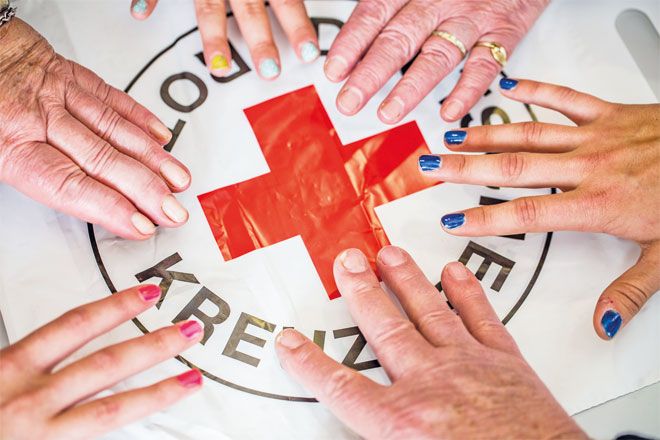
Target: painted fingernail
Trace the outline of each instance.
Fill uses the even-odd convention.
[[[173,195],[169,195],[164,198],[162,205],[162,210],[170,219],[176,223],[183,223],[187,221],[188,217],[188,212],[179,202]]]
[[[447,269],[452,278],[456,279],[461,281],[469,279],[469,273],[466,267],[462,263],[458,262],[452,262],[447,265]]]
[[[179,330],[182,335],[189,339],[192,339],[201,333],[203,329],[197,321],[192,320],[184,323],[179,326]]]
[[[133,225],[137,231],[144,235],[153,235],[156,229],[155,225],[146,217],[142,214],[136,211],[131,217],[131,221]]]
[[[462,144],[465,140],[467,136],[467,132],[463,130],[452,130],[446,132],[444,136],[445,142],[450,145],[458,145]]]
[[[605,333],[610,339],[614,337],[620,328],[622,323],[622,319],[621,315],[617,312],[613,310],[606,311],[601,319],[601,325]]]
[[[380,114],[386,121],[395,122],[399,120],[403,112],[404,108],[404,104],[402,100],[398,97],[394,97],[384,102],[383,102],[380,108]]]
[[[445,229],[452,230],[461,227],[465,222],[465,215],[462,213],[454,213],[446,215],[441,218],[441,223]]]
[[[508,78],[502,78],[499,83],[500,87],[504,90],[511,90],[515,88],[518,84],[518,81],[514,79]]]
[[[160,298],[161,294],[161,290],[159,286],[155,285],[145,285],[138,288],[139,296],[146,302],[150,302],[158,298]]]
[[[147,10],[148,6],[146,0],[139,0],[137,1],[136,1],[132,8],[134,13],[140,14],[144,14]]]
[[[280,332],[276,339],[276,343],[285,347],[291,350],[298,348],[306,342],[305,337],[294,329],[287,328]]]
[[[201,372],[198,370],[194,369],[181,374],[176,377],[177,381],[185,388],[195,388],[201,386],[203,379]]]
[[[334,56],[327,59],[324,68],[325,73],[328,78],[329,79],[334,82],[338,82],[342,80],[345,72],[348,66],[348,64],[344,58],[340,56]]]
[[[163,145],[168,143],[171,140],[172,134],[168,127],[163,124],[162,122],[155,118],[149,125],[149,130],[153,136],[155,136]]]
[[[229,69],[229,63],[226,57],[221,53],[217,53],[212,56],[210,66],[211,70],[215,72],[223,71]]]
[[[355,273],[361,273],[367,270],[368,264],[366,258],[362,252],[356,249],[348,249],[342,253],[340,257],[340,261],[342,265],[348,272]]]
[[[442,159],[438,156],[432,155],[423,155],[419,157],[419,166],[422,171],[427,172],[434,171],[440,168],[442,163]]]
[[[339,109],[343,112],[347,114],[352,114],[358,111],[361,105],[363,100],[363,96],[361,91],[353,87],[347,87],[339,94],[337,102]]]
[[[388,266],[394,267],[403,264],[406,260],[406,256],[403,251],[399,248],[395,246],[385,246],[379,253],[379,257],[382,263]]]
[[[259,73],[263,78],[270,79],[274,78],[279,75],[280,71],[280,67],[275,60],[271,58],[268,58],[261,61],[259,65]]]
[[[160,172],[163,177],[173,186],[177,188],[184,188],[188,186],[190,182],[190,177],[189,173],[176,163],[173,161],[167,161],[161,165]]]
[[[320,51],[316,44],[312,42],[304,42],[300,47],[300,54],[303,61],[308,63],[313,61],[317,59],[320,55]]]
[[[463,105],[458,101],[452,100],[453,101],[446,102],[443,106],[445,116],[451,120],[455,120],[462,116],[463,109]]]

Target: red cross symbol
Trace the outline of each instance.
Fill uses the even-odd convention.
[[[226,261],[299,235],[303,240],[330,299],[339,297],[333,277],[332,263],[338,253],[349,247],[361,248],[373,265],[378,249],[390,243],[375,212],[376,207],[434,185],[417,170],[418,155],[430,153],[416,124],[412,122],[345,146],[341,142],[313,86],[309,86],[245,109],[245,113],[253,129],[270,169],[269,173],[204,194],[198,197],[219,248]]]

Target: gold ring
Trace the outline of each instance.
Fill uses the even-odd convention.
[[[507,64],[507,52],[505,48],[501,45],[497,43],[484,41],[480,41],[475,44],[475,47],[479,46],[489,48],[492,55],[496,62],[497,62],[503,67]]]
[[[452,34],[448,32],[439,30],[432,31],[432,35],[442,38],[454,45],[461,53],[464,58],[467,54],[467,50],[464,44],[457,37]]]

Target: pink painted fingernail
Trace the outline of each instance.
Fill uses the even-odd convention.
[[[334,82],[338,82],[342,80],[346,71],[348,64],[344,58],[340,56],[334,56],[327,59],[324,68],[325,73],[329,80]]]
[[[444,115],[451,120],[455,120],[462,116],[463,106],[458,101],[452,100],[443,105],[444,111]]]
[[[458,262],[452,262],[447,265],[447,269],[449,273],[453,278],[457,280],[462,281],[469,279],[469,273],[466,267],[462,263]]]
[[[380,113],[383,119],[388,122],[395,122],[399,120],[403,112],[404,108],[404,104],[402,100],[398,97],[394,97],[383,102],[380,108]]]
[[[201,333],[203,329],[197,321],[191,320],[184,323],[179,326],[179,330],[187,339],[192,339]]]
[[[176,379],[183,387],[188,388],[194,388],[198,387],[202,385],[203,378],[201,373],[199,370],[193,369],[177,376]]]
[[[305,337],[294,329],[285,329],[276,337],[276,343],[285,347],[291,350],[295,349],[303,345],[306,341]]]
[[[146,302],[151,302],[161,296],[161,290],[159,286],[151,284],[152,285],[145,285],[138,288],[138,292],[142,299]]]
[[[406,261],[406,257],[402,250],[395,246],[385,246],[379,253],[379,257],[382,263],[388,266],[394,267],[402,264]]]
[[[366,258],[362,252],[356,249],[348,249],[342,253],[339,259],[342,265],[348,272],[355,273],[361,273],[367,270],[368,264]]]
[[[361,91],[353,87],[346,87],[339,95],[337,101],[337,105],[342,112],[349,115],[357,112],[361,105],[363,100],[363,96]]]

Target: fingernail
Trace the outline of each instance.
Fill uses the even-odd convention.
[[[404,108],[404,104],[402,100],[398,97],[394,97],[384,102],[383,102],[380,108],[380,113],[385,120],[389,121],[394,122],[399,120],[403,112]]]
[[[280,68],[275,60],[271,58],[268,58],[261,61],[259,65],[259,73],[263,78],[270,79],[274,78],[280,74]]]
[[[508,78],[502,78],[499,83],[500,87],[504,90],[511,90],[515,88],[518,84],[518,81],[514,79]]]
[[[222,71],[229,69],[229,63],[226,57],[221,53],[217,53],[212,56],[210,66],[211,70],[215,72]]]
[[[360,107],[363,99],[362,92],[357,89],[352,87],[348,87],[342,91],[339,95],[337,103],[338,106],[344,113],[351,114],[355,113]]]
[[[138,14],[144,14],[146,11],[148,7],[146,0],[138,0],[133,6],[133,12],[137,13]]]
[[[198,370],[194,369],[181,374],[176,377],[177,381],[185,388],[194,388],[202,385],[203,378],[201,372]]]
[[[320,55],[320,51],[318,47],[312,42],[304,42],[300,47],[300,53],[301,57],[304,62],[311,62],[317,59]]]
[[[379,253],[379,257],[382,263],[388,266],[394,267],[402,264],[406,261],[406,257],[402,250],[395,246],[385,246]]]
[[[177,188],[184,188],[188,186],[190,182],[190,175],[183,168],[173,161],[167,161],[161,166],[160,171],[161,175],[173,186]]]
[[[469,273],[466,267],[462,263],[458,262],[452,262],[447,265],[447,269],[452,278],[456,279],[461,281],[469,279]]]
[[[133,225],[141,234],[146,235],[153,235],[156,229],[155,225],[146,217],[142,214],[136,211],[131,217],[131,221]]]
[[[188,217],[188,212],[179,202],[173,195],[169,195],[164,198],[162,205],[162,210],[170,219],[176,223],[183,223],[187,221]]]
[[[196,336],[200,334],[203,330],[201,326],[197,321],[192,320],[184,323],[180,325],[179,330],[182,335],[189,339],[193,339]]]
[[[161,290],[159,286],[155,285],[145,285],[138,288],[138,292],[142,299],[146,302],[150,302],[158,298],[160,298],[161,294]]]
[[[445,116],[450,119],[453,120],[457,119],[462,116],[463,108],[462,104],[457,101],[454,100],[447,102],[443,105],[444,111]]]
[[[172,136],[172,134],[168,127],[164,125],[160,120],[154,119],[149,125],[149,129],[152,135],[156,137],[163,145],[169,142]]]
[[[440,168],[442,160],[439,156],[431,155],[423,155],[419,157],[419,166],[421,170],[425,172],[434,171]]]
[[[605,333],[610,339],[614,337],[620,328],[622,323],[622,319],[620,314],[613,310],[606,311],[601,319],[601,325]]]
[[[356,249],[348,249],[342,253],[340,257],[340,261],[342,265],[348,272],[355,273],[361,273],[367,270],[368,266],[366,258],[362,252]]]
[[[454,213],[446,215],[441,218],[441,223],[445,229],[452,230],[461,227],[465,222],[465,215],[462,213]]]
[[[334,56],[327,59],[324,68],[325,73],[328,78],[332,81],[336,82],[341,81],[348,66],[348,64],[344,58],[340,56]]]
[[[305,337],[294,329],[287,328],[280,332],[276,339],[276,343],[285,347],[291,350],[298,348],[306,342]]]
[[[462,144],[465,140],[467,136],[467,132],[462,130],[453,130],[451,131],[447,131],[444,136],[445,142],[450,145],[458,145]]]

